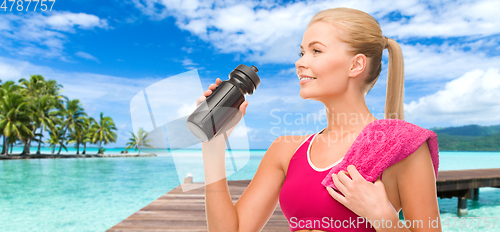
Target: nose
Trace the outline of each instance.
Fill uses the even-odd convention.
[[[295,65],[297,69],[306,68],[306,65],[305,60],[303,55],[302,57],[298,59],[295,63]]]

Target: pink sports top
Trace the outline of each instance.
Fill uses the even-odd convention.
[[[333,164],[323,169],[318,168],[313,165],[310,158],[310,149],[312,142],[317,134],[321,133],[324,129],[321,132],[311,135],[298,147],[290,161],[287,172],[286,178],[282,186],[279,198],[280,207],[289,224],[290,231],[295,231],[305,229],[313,229],[338,232],[345,231],[355,231],[357,232],[366,231],[375,232],[375,228],[364,218],[357,215],[332,197],[327,190],[321,183],[332,167],[341,162],[342,158]]]

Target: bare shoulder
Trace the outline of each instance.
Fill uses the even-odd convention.
[[[286,174],[286,170],[288,169],[288,164],[298,147],[307,139],[309,135],[285,135],[277,138],[274,142],[281,152],[280,153],[277,158],[278,158],[281,167],[284,173]]]
[[[405,219],[412,220],[428,220],[429,217],[433,219],[439,218],[439,208],[437,203],[436,186],[436,178],[428,144],[425,141],[415,152],[396,164],[397,177],[397,184],[402,208]]]
[[[394,167],[393,169],[399,174],[410,174],[414,171],[423,170],[423,168],[429,168],[429,164],[433,171],[433,166],[431,157],[429,147],[426,141],[413,153],[399,162],[393,165]],[[417,173],[413,173],[418,176],[418,171]]]

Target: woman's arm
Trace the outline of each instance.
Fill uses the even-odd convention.
[[[290,150],[285,141],[282,136],[276,139],[271,145],[264,155],[254,176],[250,183],[237,202],[233,204],[229,191],[226,177],[225,164],[225,142],[223,138],[216,137],[211,141],[202,145],[202,149],[205,175],[205,197],[207,221],[209,231],[260,231],[265,225],[276,208],[280,191],[285,178],[285,175],[281,166],[281,157],[285,151]]]
[[[411,232],[430,231],[442,232],[442,229],[437,198],[436,181],[434,170],[429,148],[427,142],[424,142],[415,152],[396,164],[397,182],[400,200],[403,211],[405,221],[410,228],[408,228]],[[395,227],[398,220],[393,222],[393,230],[383,229],[379,231],[404,231]],[[437,220],[437,222],[431,223]]]

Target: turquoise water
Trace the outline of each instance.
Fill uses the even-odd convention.
[[[441,220],[444,224],[448,220],[449,225],[442,224],[444,231],[494,231],[500,231],[500,188],[493,188],[487,187],[479,189],[479,198],[477,201],[467,200],[468,214],[463,217],[458,218],[457,210],[458,198],[438,199],[440,211]],[[493,168],[500,168],[500,152],[440,152],[440,163],[439,170],[457,170],[470,169]],[[487,219],[490,223],[489,227],[484,221],[487,216],[491,218]],[[496,220],[492,217],[497,218],[494,229],[493,224]],[[473,220],[467,217],[478,217]]]
[[[174,188],[180,184],[175,164],[182,165],[189,165],[189,163],[175,163],[171,156],[153,157],[53,159],[0,160],[0,231],[105,231]],[[486,168],[498,168],[500,163],[500,153],[490,152],[440,152],[440,170],[448,170]],[[468,217],[500,217],[500,189],[492,188],[481,188],[478,201],[468,201]],[[450,227],[443,226],[443,231],[500,231],[500,221],[496,223],[495,228],[486,229],[482,221],[477,229],[478,218],[468,229],[471,220],[467,219],[466,228],[460,228],[460,220],[453,226],[456,216],[457,198],[438,199],[442,221],[450,219]],[[248,163],[236,173],[228,177],[229,180],[251,179],[255,172],[265,151],[257,150],[252,152]],[[194,174],[194,181],[203,181],[203,170]]]

